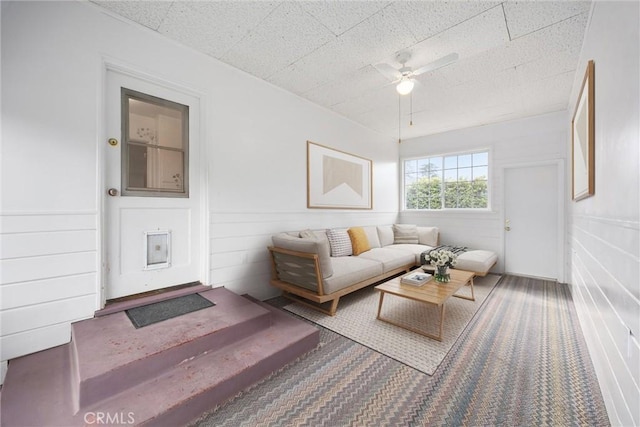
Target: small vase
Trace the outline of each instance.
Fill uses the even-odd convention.
[[[437,266],[435,272],[435,281],[444,283],[450,281],[450,277],[449,268],[448,266]]]

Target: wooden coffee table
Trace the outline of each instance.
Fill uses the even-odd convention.
[[[451,280],[446,283],[435,282],[435,278],[423,285],[418,287],[401,283],[402,275],[381,284],[374,288],[380,292],[380,296],[377,315],[377,319],[428,337],[442,342],[442,336],[445,310],[444,307],[445,302],[452,296],[464,299],[475,301],[473,286],[474,273],[461,270],[456,270],[450,269]],[[381,313],[384,297],[386,293],[436,306],[440,309],[440,318],[439,331],[438,335],[434,335],[422,330],[381,317]],[[455,294],[458,290],[468,284],[471,289],[471,297]]]

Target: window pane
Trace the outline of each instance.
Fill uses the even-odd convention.
[[[445,208],[457,208],[457,188],[458,182],[445,182]]]
[[[417,203],[417,199],[414,185],[409,185],[405,186],[406,191],[405,194],[405,208],[408,209],[417,209],[418,207]]]
[[[457,189],[458,193],[458,203],[457,208],[472,208],[474,199],[473,195],[472,184],[470,181],[458,181],[458,185]]]
[[[481,167],[474,167],[473,170],[473,179],[480,179],[478,178],[487,179],[488,177],[488,167],[484,166],[479,166]]]
[[[442,170],[442,166],[443,158],[441,157],[434,157],[429,159],[430,167],[430,172],[431,176],[440,176],[440,171]]]
[[[441,184],[439,181],[437,184],[437,189],[433,186],[430,188],[433,190],[435,189],[437,191],[432,191],[429,196],[429,209],[442,209]]]
[[[122,154],[123,176],[123,196],[157,196],[161,197],[174,196],[184,197],[189,195],[185,177],[188,170],[188,107],[183,105],[123,88],[123,147]]]
[[[458,180],[461,181],[471,181],[472,179],[472,169],[468,167],[466,168],[462,168],[458,169]]]
[[[444,158],[444,167],[445,169],[449,169],[456,168],[457,166],[457,160],[458,156],[449,156]]]
[[[474,153],[473,156],[473,165],[475,166],[479,166],[488,165],[488,152],[484,152],[480,153]]]
[[[424,184],[429,182],[424,179],[420,179],[407,188],[407,191],[405,195],[406,205],[406,209],[427,209],[428,201],[428,193],[427,195],[428,187]]]
[[[404,169],[405,174],[408,173],[415,173],[417,170],[417,161],[415,160],[407,160],[409,161],[405,161],[405,165]]]
[[[451,181],[457,181],[458,178],[457,169],[445,169],[444,174],[444,178],[446,182]]]
[[[477,180],[472,183],[473,193],[473,208],[488,208],[488,184],[486,180]]]
[[[142,189],[147,188],[147,146],[129,145],[128,149],[129,165],[128,176],[130,188],[140,188]]]
[[[429,159],[421,159],[417,161],[417,166],[419,174],[419,176],[429,176]]]
[[[471,164],[472,160],[472,156],[473,155],[470,154],[466,155],[462,155],[458,156],[458,167],[460,168],[465,167],[469,167],[473,164]]]
[[[128,171],[129,181],[129,190],[161,190],[181,192],[184,191],[183,170],[183,152],[143,146],[129,145],[129,167]]]
[[[417,177],[415,173],[411,173],[409,174],[405,174],[405,185],[411,185],[415,183],[417,179]]]

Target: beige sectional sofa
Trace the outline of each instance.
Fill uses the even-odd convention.
[[[285,232],[272,236],[273,245],[269,247],[272,263],[272,278],[270,283],[283,291],[283,295],[331,315],[335,314],[340,297],[354,291],[419,266],[421,253],[439,245],[439,230],[435,227],[423,227],[405,224],[370,226],[323,230],[305,230],[294,232]],[[479,275],[485,275],[498,259],[494,252],[473,250],[459,255],[457,268],[472,271]]]

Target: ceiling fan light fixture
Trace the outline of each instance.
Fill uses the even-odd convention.
[[[396,87],[397,92],[401,95],[406,95],[410,93],[413,89],[414,85],[414,81],[412,79],[405,77],[403,77]]]

